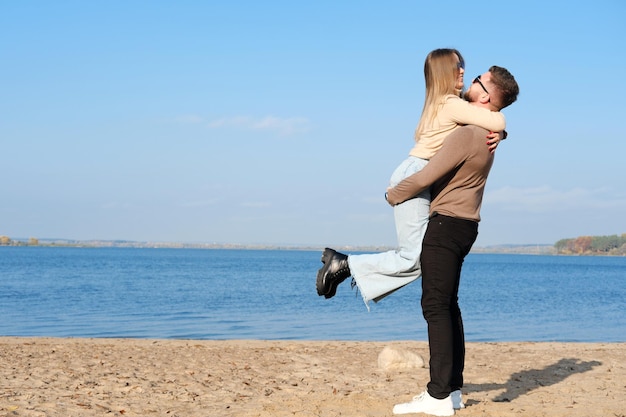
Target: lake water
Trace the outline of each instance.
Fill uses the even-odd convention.
[[[0,336],[101,337],[203,339],[368,340],[428,340],[420,306],[421,284],[417,281],[371,307],[370,313],[348,282],[340,286],[336,296],[328,300],[316,295],[315,282],[321,251],[90,248],[0,247]],[[581,257],[469,254],[464,265],[460,293],[467,341],[552,341],[609,342],[626,341],[626,257]]]

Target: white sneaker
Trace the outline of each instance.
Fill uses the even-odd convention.
[[[453,407],[456,411],[456,409],[461,409],[465,408],[465,404],[463,403],[461,390],[456,390],[451,393],[451,395]]]
[[[436,399],[430,396],[426,390],[418,396],[415,396],[411,402],[394,405],[393,414],[425,413],[437,416],[453,416],[454,412],[451,395],[443,399]]]

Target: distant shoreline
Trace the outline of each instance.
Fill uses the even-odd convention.
[[[317,251],[323,250],[325,246],[317,245],[288,245],[266,244],[241,244],[207,243],[161,242],[148,242],[117,240],[81,240],[59,239],[40,239],[34,244],[27,239],[22,240],[16,239],[9,244],[0,246],[64,247],[97,248],[148,248],[157,249],[161,248],[168,249],[226,249],[249,250],[284,250]],[[543,244],[507,244],[476,247],[472,249],[471,253],[553,255],[557,254],[553,245]],[[351,245],[333,245],[333,248],[344,251],[361,252],[381,252],[395,249],[395,247],[366,245],[361,246]]]
[[[83,247],[104,248],[108,247],[127,248],[214,249],[253,250],[287,250],[310,251],[322,251],[326,245],[301,244],[245,244],[214,242],[210,243],[130,241],[126,240],[78,240],[58,238],[18,238],[12,239],[7,236],[0,235],[0,246],[65,247]],[[620,236],[616,235],[606,236],[583,236],[576,238],[562,239],[554,244],[502,244],[472,247],[471,253],[500,254],[551,255],[578,256],[626,256],[626,233]],[[382,252],[396,249],[385,245],[342,245],[330,243],[329,247],[345,252]]]
[[[116,240],[82,240],[60,239],[15,239],[0,243],[0,247],[6,246],[33,247],[66,247],[89,248],[136,248],[159,249],[194,249],[217,250],[221,249],[242,250],[286,250],[309,251],[320,251],[324,250],[324,245],[300,245],[256,244],[212,243],[164,242],[151,242]],[[598,253],[559,253],[555,245],[543,244],[502,244],[498,245],[478,246],[472,248],[471,253],[476,254],[509,254],[532,255],[577,256],[623,256],[622,254]],[[345,252],[382,252],[396,249],[389,246],[361,245],[329,245],[335,249]]]

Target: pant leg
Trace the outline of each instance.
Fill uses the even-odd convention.
[[[371,300],[378,301],[398,289],[417,279],[421,275],[420,264],[419,265],[423,236],[427,226],[430,204],[430,190],[425,190],[416,197],[394,207],[394,215],[398,245],[398,249],[377,254],[349,255],[348,260],[351,273],[366,303]],[[390,181],[391,185],[395,185],[403,179],[422,169],[428,161],[412,157],[404,161],[394,172]]]
[[[465,353],[464,327],[460,308],[458,304],[458,295],[456,299],[457,300],[451,308],[451,315],[453,335],[453,361],[452,374],[449,385],[451,391],[462,389],[464,382],[463,377]],[[457,286],[457,295],[458,293],[458,284]]]
[[[427,386],[429,394],[435,398],[446,398],[450,393],[453,387],[458,388],[462,387],[465,350],[463,325],[460,309],[458,305],[458,293],[462,263],[477,236],[477,223],[470,221],[439,215],[430,220],[425,234],[422,253],[422,306],[424,317],[427,321],[430,353],[430,381]]]

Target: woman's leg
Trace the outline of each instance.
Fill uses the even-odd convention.
[[[348,259],[350,270],[366,303],[371,300],[377,301],[418,278],[421,274],[419,263],[423,238],[428,221],[430,202],[430,190],[426,190],[414,198],[394,207],[394,215],[398,245],[396,250],[376,254],[356,255],[350,255]],[[395,185],[403,179],[422,169],[428,161],[412,157],[404,161],[394,172],[391,179],[391,185]]]

